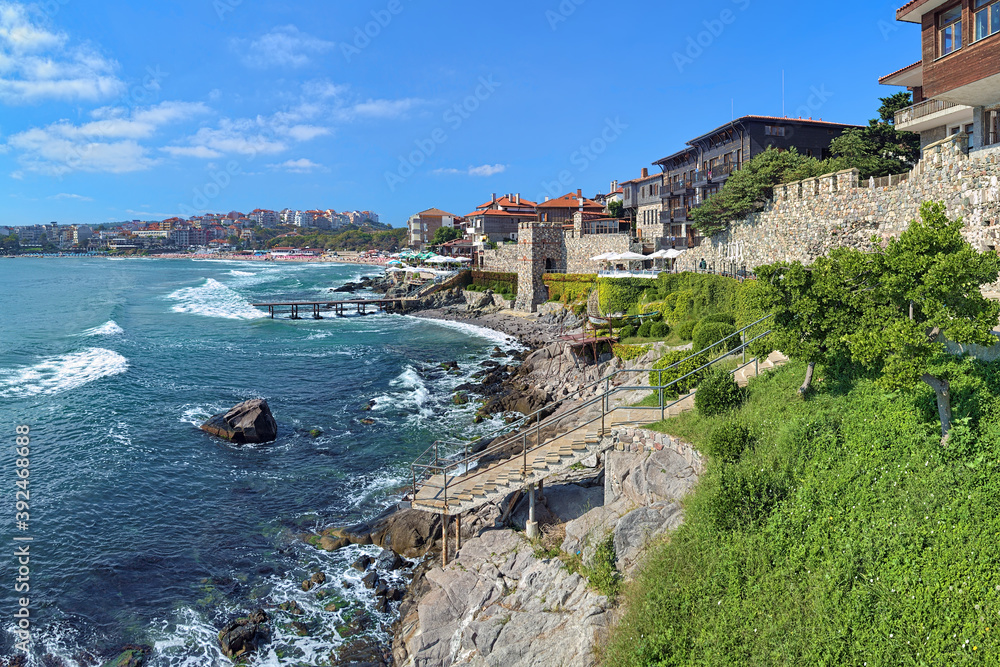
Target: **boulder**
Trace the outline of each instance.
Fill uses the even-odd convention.
[[[218,635],[218,640],[223,653],[233,661],[256,651],[270,639],[267,626],[268,616],[263,610],[256,610],[247,617],[234,620],[225,626]]]
[[[240,404],[223,414],[213,416],[200,427],[202,430],[237,444],[255,444],[273,442],[277,437],[277,424],[266,401],[262,399],[254,399]]]

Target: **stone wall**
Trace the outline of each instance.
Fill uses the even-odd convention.
[[[561,226],[535,222],[519,224],[518,292],[515,309],[526,312],[535,312],[537,306],[547,301],[548,292],[543,280],[543,275],[547,272],[562,272],[566,270],[564,232]]]
[[[519,266],[520,250],[518,244],[506,244],[493,250],[482,250],[483,264],[482,270],[487,271],[506,273],[517,273]]]
[[[917,215],[924,201],[944,201],[951,218],[961,217],[965,222],[964,236],[975,247],[983,251],[995,249],[1000,243],[1000,149],[986,149],[967,154],[967,135],[960,134],[926,146],[922,159],[904,182],[886,187],[871,188],[869,183],[858,183],[856,171],[840,172],[777,187],[773,202],[764,211],[732,224],[730,229],[705,240],[677,261],[678,270],[694,270],[702,259],[716,270],[745,267],[749,270],[761,265],[779,261],[809,262],[835,248],[843,246],[870,249],[872,236],[882,242],[903,232]]]
[[[600,262],[592,262],[589,258],[610,252],[619,253],[625,253],[632,249],[629,234],[595,234],[593,235],[574,236],[568,235],[564,240],[566,269],[568,273],[597,273],[600,268]]]

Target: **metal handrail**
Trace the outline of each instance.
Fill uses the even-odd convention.
[[[464,474],[473,469],[481,458],[498,453],[521,439],[524,461],[523,474],[527,474],[527,454],[544,446],[541,440],[541,430],[554,425],[570,416],[576,416],[599,401],[602,406],[601,414],[602,432],[606,415],[622,407],[609,408],[609,398],[620,391],[648,389],[657,390],[659,406],[646,408],[640,407],[628,409],[660,409],[662,417],[668,406],[664,405],[664,391],[684,380],[742,351],[745,364],[732,372],[734,373],[746,366],[746,349],[754,342],[770,334],[770,330],[747,341],[744,333],[774,316],[767,315],[748,325],[742,329],[675,363],[661,369],[620,369],[518,420],[514,429],[507,425],[501,440],[474,454],[470,446],[488,436],[481,436],[471,441],[461,442],[442,440],[437,441],[426,450],[411,464],[412,492],[415,499],[417,490],[417,469],[422,470],[421,480],[440,472],[444,478],[444,485],[431,487],[444,489],[447,504],[448,471],[464,467]],[[660,387],[630,387],[612,386],[612,381],[621,374],[661,372],[659,378],[662,383],[662,374],[708,352],[736,336],[744,342],[695,370]],[[588,400],[566,413],[551,418],[541,418],[543,412],[552,410],[573,398],[603,383],[606,390],[599,396]],[[442,445],[463,446],[462,458],[441,464],[440,450]],[[527,446],[527,431],[519,433],[520,427],[531,424],[533,419],[535,426],[535,446],[529,450]],[[425,464],[420,461],[434,449],[434,464]],[[580,429],[579,425],[569,431],[559,433],[558,437],[563,437]],[[589,426],[596,418],[584,423]],[[749,363],[757,362],[756,358]]]

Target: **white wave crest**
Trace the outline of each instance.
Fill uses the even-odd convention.
[[[171,308],[174,312],[200,315],[215,318],[252,320],[266,317],[266,313],[253,307],[249,302],[232,289],[214,279],[208,278],[203,285],[179,289],[166,297],[179,303]]]
[[[128,368],[128,360],[116,352],[101,348],[89,348],[82,351],[43,359],[33,366],[16,369],[0,369],[0,398],[21,398],[39,395],[52,395],[75,389],[96,380],[124,373]]]
[[[243,271],[235,270],[229,271],[229,275],[246,277],[258,275],[256,273],[252,272]]]
[[[104,324],[84,331],[81,335],[87,337],[120,335],[124,333],[124,331],[113,319]]]
[[[428,418],[434,415],[434,411],[431,402],[431,393],[427,385],[413,366],[407,365],[403,372],[396,378],[390,382],[393,392],[375,398],[374,412],[392,408],[404,411],[416,411],[421,417]]]
[[[517,349],[525,349],[518,339],[502,332],[469,323],[456,321],[419,318],[421,321],[430,323],[463,332],[477,337],[486,339],[497,344],[511,347]]]

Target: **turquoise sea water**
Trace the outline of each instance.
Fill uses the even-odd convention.
[[[16,563],[11,555],[14,535],[32,535],[30,591],[35,665],[48,652],[69,665],[87,664],[83,653],[103,655],[126,643],[154,645],[153,665],[224,665],[214,637],[226,620],[263,604],[297,600],[311,636],[298,637],[286,627],[292,619],[276,612],[277,638],[257,665],[320,665],[342,641],[336,631],[346,611],[324,612],[325,601],[301,591],[298,584],[318,569],[328,573],[327,593],[370,610],[374,599],[356,583],[360,575],[348,567],[362,548],[327,554],[304,544],[299,536],[313,528],[348,524],[370,516],[392,503],[409,477],[408,463],[437,437],[470,433],[475,406],[452,406],[451,393],[498,344],[510,350],[515,344],[503,335],[473,327],[386,315],[294,321],[269,319],[250,304],[257,301],[343,297],[327,290],[375,271],[352,265],[94,259],[0,260],[0,489],[0,554],[0,617],[4,625],[0,655],[13,655]],[[279,425],[280,439],[271,445],[239,448],[213,438],[195,428],[208,416],[254,396],[268,399]],[[15,424],[31,425],[30,530],[20,534],[15,527]],[[445,375],[441,362],[459,360],[461,375]],[[374,411],[361,410],[374,398]]]

